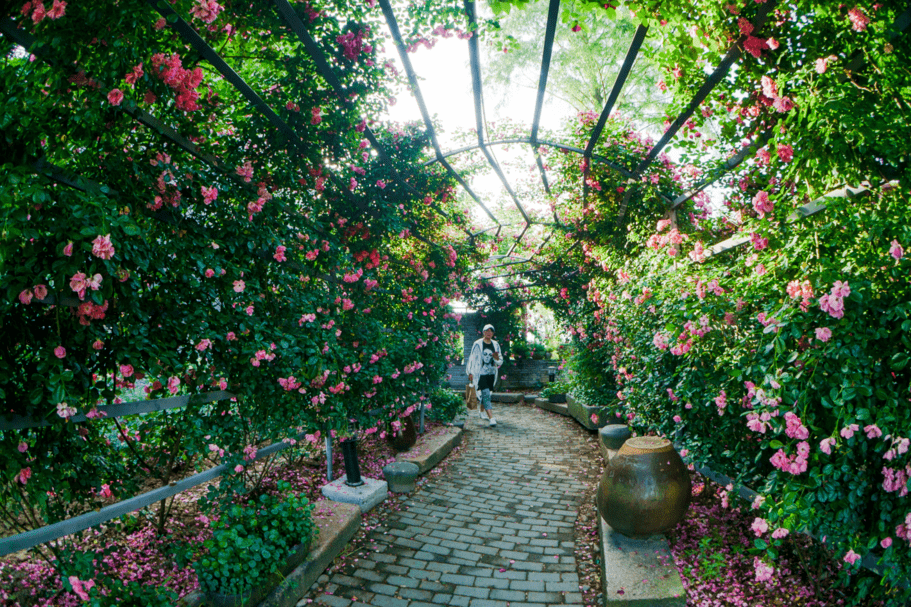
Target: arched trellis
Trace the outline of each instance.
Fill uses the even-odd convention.
[[[539,152],[539,146],[547,146],[579,154],[586,159],[604,164],[627,179],[636,180],[644,173],[719,82],[723,80],[730,68],[742,55],[742,46],[747,36],[743,34],[733,42],[721,63],[705,81],[692,100],[675,119],[662,137],[636,167],[628,168],[593,153],[607,121],[634,65],[648,31],[647,26],[641,25],[637,28],[599,119],[584,149],[538,138],[538,134],[549,72],[560,1],[550,0],[534,115],[528,137],[486,141],[480,63],[476,37],[471,37],[468,43],[473,97],[478,141],[474,144],[442,153],[436,141],[436,135],[417,80],[388,0],[379,0],[388,23],[437,156],[424,164],[429,165],[439,162],[452,174],[457,175],[447,159],[458,154],[479,149],[526,221],[526,225],[510,247],[507,257],[516,249],[532,223],[490,150],[492,146],[512,144],[530,144],[545,190],[550,193],[550,185]],[[661,197],[669,209],[675,209],[743,162],[748,156],[750,149],[765,144],[771,133],[763,133],[724,162],[718,169],[687,193],[672,199],[666,195]],[[753,23],[754,28],[760,29],[778,2],[770,1],[761,7]],[[471,28],[477,28],[477,18],[474,1],[465,0],[464,9]],[[631,190],[626,190],[616,222],[622,222],[630,201]],[[492,213],[460,177],[459,182],[492,219]],[[485,267],[485,271],[507,266],[533,262],[540,249],[527,260]],[[590,163],[586,163],[582,186],[584,200],[588,193],[586,178]],[[494,218],[498,226],[503,225]]]
[[[527,223],[508,251],[510,256],[525,236],[532,222],[491,151],[492,146],[516,143],[530,145],[545,191],[550,192],[550,185],[538,149],[543,145],[581,154],[585,159],[604,164],[627,179],[639,178],[741,57],[747,34],[742,34],[731,43],[725,56],[684,108],[636,167],[624,167],[592,153],[636,60],[649,29],[642,24],[637,28],[604,107],[585,149],[540,139],[538,134],[561,0],[549,0],[549,4],[535,109],[528,137],[486,141],[481,73],[477,36],[469,37],[468,46],[478,142],[473,145],[445,152],[441,149],[392,7],[389,0],[380,0],[380,6],[398,52],[417,103],[435,155],[426,165],[440,163],[496,225],[498,233],[503,224],[448,161],[450,157],[479,148]],[[191,26],[168,5],[157,0],[146,1],[165,18],[172,19],[175,30],[295,146],[303,145],[297,135]],[[347,107],[346,93],[323,52],[311,37],[287,0],[273,0],[276,9],[287,26],[299,39],[313,59],[319,72],[343,105]],[[771,131],[763,131],[689,190],[675,198],[662,197],[669,210],[674,210],[745,161],[751,151],[763,146],[771,137]],[[237,182],[237,177],[215,157],[202,153],[196,145],[141,108],[128,108],[128,112],[140,123],[156,131],[180,147]],[[396,181],[408,190],[414,190],[405,176],[395,169],[387,152],[368,126],[364,132],[373,149],[392,171]],[[34,39],[8,19],[0,23],[0,31],[27,49],[33,48]],[[67,175],[57,167],[35,166],[67,186],[84,182],[80,176]],[[760,29],[777,5],[777,0],[771,0],[760,7],[752,24],[755,30]],[[477,16],[474,1],[464,0],[464,11],[471,29],[477,29]],[[900,16],[894,26],[896,33],[903,33],[911,23],[911,8]],[[627,189],[616,220],[619,225],[627,214],[632,191]],[[527,260],[486,267],[485,270],[531,262],[541,249]],[[466,237],[475,238],[489,229],[473,233],[466,231]],[[583,174],[583,199],[587,198],[588,188]],[[346,196],[346,189],[336,182],[336,190]],[[433,203],[434,210],[444,216],[445,212]],[[43,57],[53,63],[57,58]]]

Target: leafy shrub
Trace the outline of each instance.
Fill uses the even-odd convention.
[[[440,388],[431,393],[430,397],[431,407],[428,412],[428,416],[431,420],[448,423],[453,421],[457,415],[465,409],[463,395],[444,388]]]
[[[569,393],[571,387],[569,383],[561,381],[557,381],[549,384],[540,392],[540,396],[545,397]]]
[[[252,503],[231,505],[223,510],[218,521],[212,523],[213,535],[202,544],[207,552],[195,565],[200,584],[204,591],[231,594],[241,594],[264,582],[269,576],[279,571],[298,544],[309,544],[316,531],[312,518],[312,506],[305,497],[290,492],[290,484],[281,480],[278,484],[279,494],[262,494]]]

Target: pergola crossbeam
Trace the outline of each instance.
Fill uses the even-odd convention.
[[[419,86],[416,74],[411,63],[395,16],[391,6],[389,0],[379,0],[380,5],[408,79],[412,91],[431,141],[436,157],[436,161],[440,162],[451,176],[456,179],[461,186],[495,223],[500,224],[498,220],[465,181],[445,159],[440,148],[435,131]]]
[[[478,146],[484,154],[493,170],[527,223],[531,223],[531,220],[505,176],[499,164],[494,158],[485,143],[484,134],[486,127],[484,118],[483,97],[480,69],[480,62],[477,36],[471,36],[468,41],[470,65],[475,113]],[[476,30],[477,23],[474,0],[465,0],[464,5],[469,24],[472,31]]]
[[[533,120],[531,127],[530,144],[546,192],[550,195],[550,188],[545,169],[536,145],[545,92],[547,83],[557,20],[559,13],[560,0],[550,0],[542,54],[542,61]]]
[[[747,37],[744,33],[734,42],[720,63],[699,89],[693,99],[674,121],[660,139],[636,168],[634,172],[638,175],[642,174],[694,113],[711,92],[726,76],[731,67],[741,56],[743,52],[741,47]],[[777,6],[777,0],[768,0],[759,9],[753,24],[754,31],[759,31],[763,26],[768,16]]]

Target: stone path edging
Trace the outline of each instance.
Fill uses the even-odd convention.
[[[419,474],[423,475],[441,461],[457,446],[461,444],[463,429],[456,427],[444,427],[444,428],[419,436],[418,441],[412,449],[396,456],[396,461],[405,461],[415,463],[419,468]]]

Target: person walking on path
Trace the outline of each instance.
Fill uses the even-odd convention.
[[[493,340],[494,328],[490,323],[483,327],[483,337],[475,341],[472,347],[467,366],[468,380],[473,385],[480,395],[481,406],[479,412],[483,420],[483,412],[486,412],[491,427],[496,426],[497,422],[492,413],[491,394],[497,379],[499,367],[504,363],[500,347],[497,341]]]

